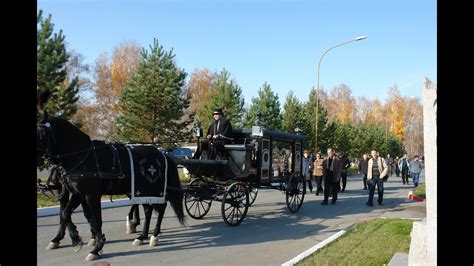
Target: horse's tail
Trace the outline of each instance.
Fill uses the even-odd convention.
[[[184,193],[181,188],[181,183],[180,183],[178,171],[176,165],[172,159],[166,156],[168,163],[169,168],[168,175],[168,187],[167,191],[168,195],[168,199],[170,202],[173,209],[176,214],[179,221],[182,225],[185,225],[185,218],[183,208],[183,201]]]

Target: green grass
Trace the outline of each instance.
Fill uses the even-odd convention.
[[[414,193],[414,195],[415,195],[422,198],[426,198],[426,188],[425,183],[423,183],[419,185],[416,189]]]
[[[359,265],[387,265],[396,252],[401,252],[408,253],[410,244],[410,235],[413,221],[404,219],[379,219],[357,224],[354,229],[320,250],[305,259],[297,265]]]
[[[38,194],[37,192],[37,208],[49,207],[52,206],[57,206],[59,205],[59,201],[57,201],[57,194],[51,195],[50,192],[46,192],[46,194],[51,197],[49,198],[45,195],[43,193],[39,192]],[[116,195],[112,196],[112,200],[116,200],[121,199],[128,198],[127,195],[123,194],[124,195]],[[110,196],[106,195],[108,196],[102,196],[101,200],[103,201],[106,200],[110,200]]]
[[[59,202],[54,199],[57,199],[57,196],[51,196],[52,199],[50,199],[41,193],[37,193],[37,208],[47,207],[59,205]],[[50,195],[48,191],[48,195]]]

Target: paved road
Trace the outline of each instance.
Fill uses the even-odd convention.
[[[336,205],[320,206],[322,197],[307,193],[302,207],[298,213],[292,215],[286,208],[284,194],[276,190],[261,190],[254,205],[250,208],[244,221],[238,227],[231,227],[225,224],[221,217],[219,204],[214,204],[206,217],[201,220],[195,220],[187,216],[188,225],[184,227],[179,225],[172,209],[168,207],[162,226],[162,232],[158,245],[154,247],[143,245],[139,247],[130,246],[135,236],[125,234],[125,218],[129,207],[123,207],[103,210],[103,230],[107,239],[103,256],[97,261],[106,261],[114,265],[210,265],[279,265],[342,229],[346,229],[357,222],[378,217],[396,217],[421,218],[425,216],[424,203],[418,203],[407,200],[407,195],[412,186],[402,185],[401,178],[391,177],[385,184],[385,206],[366,207],[367,192],[362,189],[361,175],[348,177],[348,185],[345,193],[341,193]],[[46,250],[46,246],[56,233],[58,217],[41,217],[37,219],[37,243],[38,265],[92,265],[92,262],[85,262],[84,258],[92,248],[85,245],[78,253],[73,253],[69,236],[62,241],[59,249],[51,251]],[[90,236],[87,222],[81,213],[74,213],[73,218],[83,239],[86,243]],[[151,223],[154,228],[156,216]]]

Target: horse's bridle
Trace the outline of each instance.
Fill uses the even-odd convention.
[[[46,147],[40,146],[42,147],[37,147],[37,151],[44,152],[42,156],[42,158],[49,160],[53,155],[53,148],[55,145],[55,138],[54,133],[52,129],[51,124],[49,121],[46,122],[42,124],[40,123],[37,124],[37,128],[40,132],[40,140],[43,138],[47,138],[47,140]]]

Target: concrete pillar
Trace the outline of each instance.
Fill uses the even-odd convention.
[[[432,82],[425,77],[423,96],[423,118],[425,169],[426,197],[427,218],[422,222],[416,222],[413,226],[409,257],[409,265],[437,265],[437,122],[437,101],[437,86],[431,83]]]
[[[425,180],[426,184],[427,208],[427,251],[428,265],[437,265],[437,85],[433,84],[425,78],[423,113],[425,157]]]

